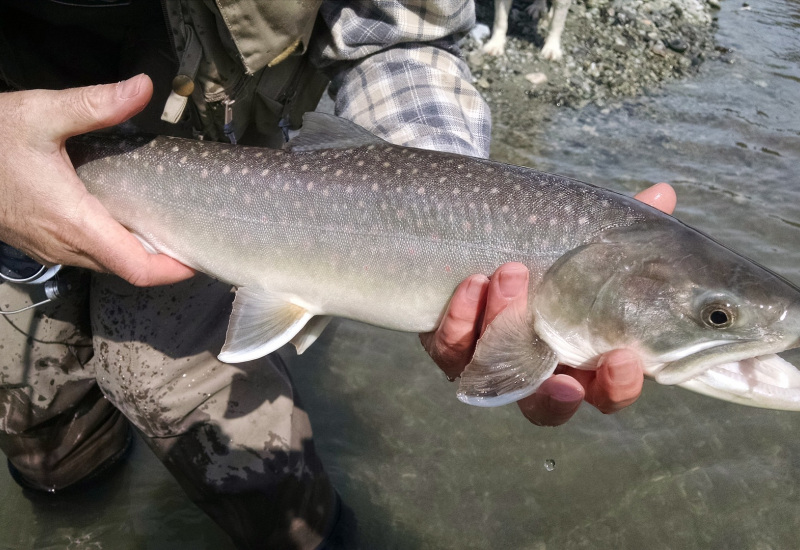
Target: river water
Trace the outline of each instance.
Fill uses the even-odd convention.
[[[648,382],[637,404],[609,417],[584,406],[570,423],[556,430],[531,427],[513,406],[490,410],[468,407],[455,400],[455,391],[421,350],[415,335],[395,333],[347,321],[336,321],[310,350],[290,362],[316,431],[317,446],[354,520],[345,530],[351,548],[674,549],[788,549],[800,547],[800,414],[750,409]],[[726,0],[719,14],[718,43],[733,50],[725,59],[706,63],[697,77],[674,84],[611,113],[595,109],[559,111],[548,125],[529,131],[524,143],[495,143],[493,156],[632,193],[658,180],[674,183],[680,201],[675,215],[800,284],[800,98],[800,4],[795,0]],[[230,549],[224,534],[191,503],[140,441],[127,464],[107,483],[76,497],[26,498],[3,470],[0,475],[0,548]]]

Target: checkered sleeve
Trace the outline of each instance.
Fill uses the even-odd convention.
[[[316,45],[315,62],[326,70],[332,79],[330,91],[335,100],[335,112],[393,143],[483,157],[489,154],[491,119],[489,108],[472,83],[472,77],[456,46],[456,40],[474,24],[473,2],[467,0],[413,1],[364,0],[351,2],[325,2],[321,12],[330,32],[322,34]]]

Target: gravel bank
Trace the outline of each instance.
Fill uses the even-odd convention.
[[[724,49],[715,47],[714,36],[715,31],[714,8],[704,0],[573,0],[562,39],[563,58],[559,61],[546,61],[539,54],[546,32],[546,26],[532,21],[524,10],[530,2],[516,0],[512,8],[505,56],[494,57],[483,53],[481,47],[493,20],[494,0],[476,0],[479,26],[463,41],[462,48],[479,88],[491,106],[496,129],[534,125],[547,118],[555,108],[567,107],[579,109],[591,103],[602,108],[617,108],[626,100],[654,91],[663,82],[686,77],[694,73],[705,60],[725,55]]]

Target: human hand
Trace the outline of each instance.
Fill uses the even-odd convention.
[[[65,140],[72,136],[119,124],[142,110],[152,96],[152,83],[146,75],[140,75],[119,83],[58,91],[36,90],[0,94],[0,239],[46,265],[60,264],[77,266],[116,274],[135,285],[152,286],[175,282],[192,277],[194,271],[166,255],[148,253],[137,239],[121,225],[115,221],[97,199],[90,195],[76,174],[65,149]]]
[[[477,340],[491,321],[511,303],[527,306],[528,284],[528,270],[524,265],[517,263],[503,264],[490,278],[480,275],[473,275],[460,284],[455,292],[442,322],[436,331],[419,335],[423,345],[434,360],[450,379],[458,377],[472,357]],[[561,365],[557,366],[556,373],[545,381],[534,394],[517,402],[521,412],[534,424],[545,426],[556,426],[567,422],[577,410],[584,399],[605,413],[613,413],[633,403],[640,395],[643,382],[643,372],[640,358],[631,350],[615,350],[600,356],[598,370],[584,371]],[[676,204],[675,192],[669,184],[659,183],[637,194],[636,199],[671,214]]]

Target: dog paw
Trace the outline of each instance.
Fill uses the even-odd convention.
[[[558,61],[563,57],[563,53],[559,43],[554,43],[546,42],[541,51],[542,57],[548,60],[554,61]]]
[[[526,8],[525,11],[530,18],[534,21],[538,21],[547,14],[548,11],[547,0],[536,0]]]
[[[490,55],[495,56],[499,56],[504,54],[505,43],[506,41],[504,37],[492,37],[483,47],[483,52]]]

